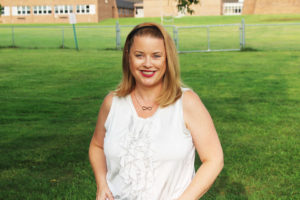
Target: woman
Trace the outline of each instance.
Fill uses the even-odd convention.
[[[197,94],[188,89],[184,89],[180,80],[179,64],[176,49],[172,39],[162,26],[152,23],[144,23],[137,26],[131,31],[126,40],[123,53],[123,78],[116,91],[108,94],[105,98],[100,109],[97,123],[93,137],[90,144],[89,154],[97,185],[97,200],[115,199],[130,200],[192,200],[200,198],[210,187],[220,172],[223,166],[223,152],[217,134],[210,116]],[[199,154],[202,164],[195,174],[194,168],[195,148]]]

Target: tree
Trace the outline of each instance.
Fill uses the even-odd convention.
[[[186,9],[187,12],[192,15],[194,12],[195,11],[191,9],[190,6],[194,4],[195,5],[199,3],[199,0],[176,0],[178,1],[177,6],[178,11],[184,11]]]
[[[2,10],[4,9],[0,3],[0,17],[2,14]]]
[[[195,11],[191,9],[190,6],[194,4],[195,5],[199,3],[201,1],[199,0],[170,0],[173,1],[177,1],[177,7],[178,11],[185,11],[186,8],[186,10],[189,14],[193,14],[194,12]],[[142,0],[126,0],[134,3],[138,3],[143,2]]]

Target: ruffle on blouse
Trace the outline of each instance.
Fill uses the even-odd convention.
[[[121,141],[121,145],[122,149],[120,163],[121,167],[120,171],[120,175],[123,179],[126,186],[123,191],[122,198],[127,199],[145,200],[150,199],[151,190],[153,182],[154,173],[152,157],[153,153],[150,147],[150,129],[152,124],[152,120],[135,118],[132,115],[129,124],[128,133],[124,135]]]

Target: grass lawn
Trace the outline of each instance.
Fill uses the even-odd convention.
[[[0,149],[1,153],[0,170],[0,199],[94,199],[96,189],[92,172],[88,159],[88,146],[95,126],[98,109],[104,96],[117,84],[121,76],[121,51],[103,51],[91,50],[81,51],[52,49],[48,50],[0,49],[0,56],[0,124]],[[180,54],[182,77],[184,82],[197,92],[212,115],[224,149],[225,159],[225,167],[213,186],[203,199],[299,199],[299,172],[298,168],[299,158],[300,80],[300,51],[233,52]],[[195,166],[199,168],[200,162],[197,158]]]
[[[95,126],[98,110],[105,95],[116,86],[121,77],[121,51],[115,51],[115,33],[113,28],[104,31],[100,28],[77,28],[78,33],[80,52],[73,49],[57,49],[61,44],[61,26],[59,30],[52,24],[46,30],[32,29],[32,25],[26,25],[15,32],[16,49],[0,48],[0,151],[1,155],[0,166],[0,199],[94,199],[96,190],[93,175],[88,159],[88,147]],[[225,157],[225,167],[215,183],[203,199],[207,200],[224,199],[300,199],[299,187],[300,187],[299,163],[300,140],[299,136],[300,122],[300,26],[292,27],[266,27],[262,28],[250,27],[246,30],[246,45],[257,51],[200,53],[180,54],[181,69],[183,81],[197,92],[211,114],[223,146]],[[243,17],[247,23],[284,23],[300,22],[300,15],[260,15],[252,16],[190,17],[175,19],[174,24],[179,26],[213,24],[239,23]],[[211,30],[212,48],[231,47],[238,46],[238,30],[233,31],[224,29]],[[205,30],[179,32],[181,48],[191,49],[200,47],[206,49]],[[10,46],[11,41],[9,25],[0,25],[0,47]],[[119,19],[120,25],[134,25],[143,21],[154,21],[159,22],[159,18],[134,19]],[[74,48],[71,28],[64,29],[66,47]],[[102,22],[96,25],[115,25],[114,18]],[[122,43],[130,28],[125,28],[122,33]],[[200,162],[198,157],[194,167],[199,168]]]

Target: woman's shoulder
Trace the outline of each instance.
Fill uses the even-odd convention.
[[[182,102],[183,110],[185,114],[190,114],[201,111],[201,110],[205,109],[205,107],[202,102],[200,98],[197,93],[190,89],[183,92]]]
[[[201,102],[200,97],[192,90],[187,88],[182,90],[183,92],[182,102],[184,107],[189,106],[187,107],[193,106],[193,104]]]
[[[190,90],[184,93],[182,102],[184,119],[187,125],[187,127],[191,127],[191,125],[194,125],[200,122],[208,122],[210,119],[210,115],[205,106],[202,102],[199,96],[194,91]]]
[[[114,109],[116,105],[124,104],[125,101],[127,101],[127,99],[130,94],[127,95],[123,97],[118,96],[115,91],[110,91],[112,92],[109,92],[103,100],[101,108],[103,108],[104,112],[108,114],[112,108],[113,109]]]
[[[115,95],[113,91],[112,91],[108,93],[103,100],[102,104],[101,108],[102,107],[104,113],[108,114],[110,110],[112,105],[113,99]]]

